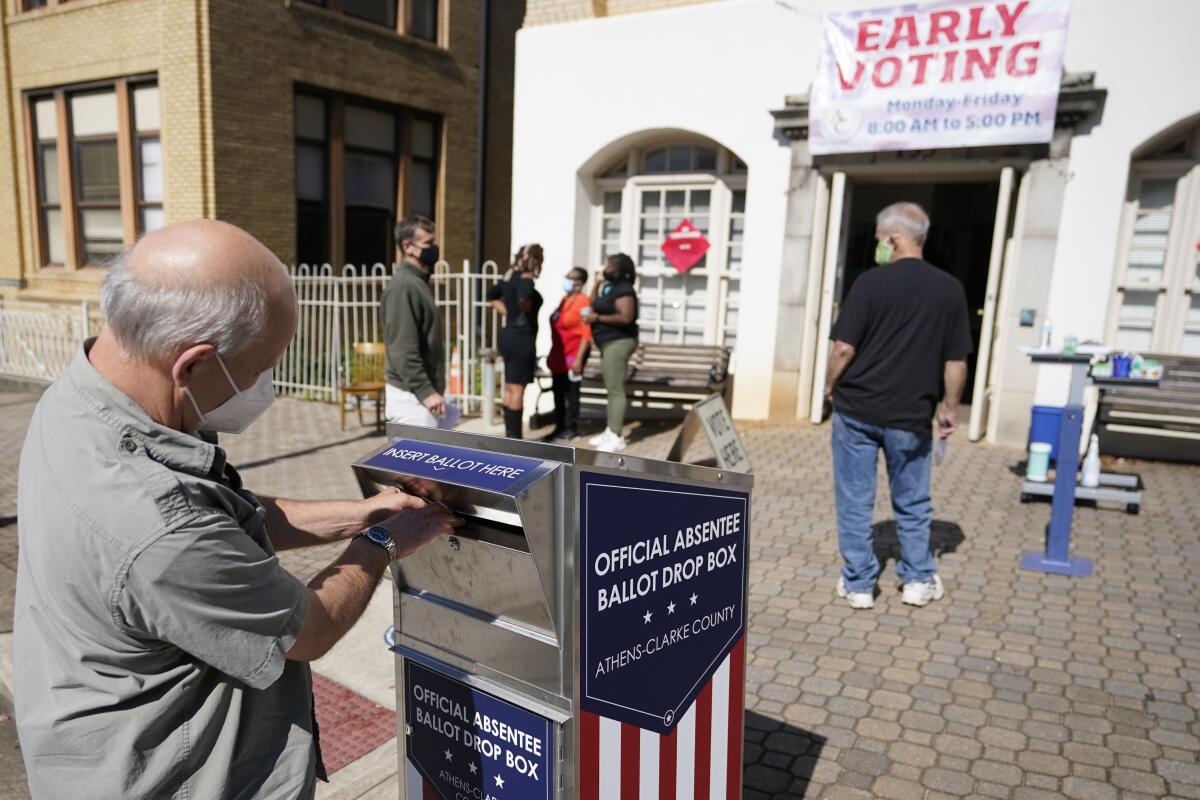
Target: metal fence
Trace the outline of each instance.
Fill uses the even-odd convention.
[[[347,265],[337,274],[329,264],[318,266],[300,265],[289,270],[295,286],[299,308],[298,332],[273,374],[277,392],[320,401],[337,402],[339,385],[349,378],[354,343],[384,341],[378,305],[396,266],[379,264],[366,268]],[[485,396],[495,396],[484,389],[483,355],[496,349],[499,326],[498,315],[486,304],[486,291],[501,278],[497,265],[489,260],[477,272],[465,261],[461,271],[452,271],[447,261],[438,264],[429,280],[441,318],[446,354],[447,393],[459,402],[464,413],[480,413]]]
[[[301,265],[289,268],[299,305],[298,331],[273,373],[277,393],[326,402],[337,402],[342,382],[349,380],[354,343],[384,341],[378,303],[397,265],[347,266],[337,272],[329,264],[317,266]],[[466,261],[460,271],[452,271],[447,261],[437,264],[430,283],[441,318],[446,351],[447,392],[467,414],[481,413],[485,396],[494,398],[496,386],[485,389],[483,357],[496,349],[500,320],[486,302],[486,291],[500,279],[500,269],[490,260],[475,272]],[[101,323],[95,303],[63,304],[3,300],[0,304],[0,374],[51,382],[64,372],[85,338],[98,332]]]
[[[95,303],[63,304],[6,300],[0,302],[0,374],[40,381],[52,381],[61,375],[74,357],[86,337],[98,331],[100,323]]]

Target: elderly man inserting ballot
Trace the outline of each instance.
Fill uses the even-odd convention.
[[[270,375],[296,330],[297,308],[290,282],[279,260],[250,234],[223,222],[194,220],[150,233],[114,261],[104,277],[101,303],[106,323],[98,338],[87,341],[61,379],[45,392],[34,413],[21,456],[18,494],[19,550],[14,637],[15,697],[19,736],[33,798],[311,798],[324,771],[314,719],[310,662],[327,652],[358,620],[388,565],[460,523],[444,508],[393,489],[361,501],[294,501],[251,494],[217,443],[216,433],[239,434],[266,410],[274,398]],[[350,540],[341,556],[306,587],[279,565],[276,551]]]
[[[845,565],[835,591],[855,609],[872,608],[880,566],[873,547],[872,521],[879,450],[883,450],[900,547],[897,571],[903,585],[902,602],[919,607],[941,598],[945,591],[930,550],[931,506],[931,445],[934,425],[940,440],[949,437],[957,427],[957,413],[972,347],[964,289],[953,276],[923,261],[923,246],[931,222],[919,205],[901,202],[886,207],[877,215],[875,261],[879,266],[866,272],[853,284],[830,335],[834,340],[824,388],[833,403],[832,441],[838,538]]]

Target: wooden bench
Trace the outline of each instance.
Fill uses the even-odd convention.
[[[1200,358],[1175,355],[1150,355],[1144,356],[1158,361],[1164,366],[1163,378],[1158,387],[1102,387],[1097,416],[1101,449],[1103,453],[1115,456],[1200,463]]]
[[[639,342],[629,362],[626,388],[629,405],[626,418],[641,420],[682,418],[695,403],[714,393],[728,394],[731,384],[729,370],[731,349],[723,346],[667,344]],[[607,394],[604,385],[599,351],[593,350],[584,371],[581,393],[580,419],[601,419],[605,417]],[[536,379],[539,387],[539,406],[542,393],[551,392],[552,386],[550,374],[540,369]],[[549,414],[536,414],[531,419],[534,428],[552,422]]]

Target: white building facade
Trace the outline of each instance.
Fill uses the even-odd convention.
[[[1066,376],[1032,367],[1016,348],[1037,343],[1042,320],[1051,319],[1057,341],[1067,334],[1141,351],[1200,354],[1200,84],[1191,32],[1200,28],[1200,2],[1151,0],[1138,3],[1073,0],[1054,140],[1048,144],[812,156],[808,150],[808,95],[817,66],[823,13],[857,9],[864,3],[820,0],[715,0],[650,11],[630,11],[631,2],[601,4],[531,1],[526,26],[518,35],[514,142],[513,243],[537,241],[544,245],[548,264],[539,286],[550,304],[557,301],[562,273],[573,264],[597,271],[608,252],[627,252],[638,265],[642,337],[654,341],[732,345],[734,349],[734,417],[752,420],[819,419],[828,332],[845,291],[870,262],[874,213],[901,198],[921,202],[934,220],[926,258],[958,276],[967,290],[977,343],[968,390],[971,437],[1012,444],[1024,443],[1031,404],[1065,402]],[[681,274],[662,257],[662,238],[686,218],[703,231],[711,247],[699,265]]]

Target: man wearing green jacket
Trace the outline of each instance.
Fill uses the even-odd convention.
[[[395,225],[395,237],[402,260],[382,298],[380,309],[386,347],[386,417],[389,422],[436,427],[438,419],[446,413],[444,351],[440,320],[429,282],[431,273],[440,258],[435,224],[424,216],[410,215]]]

